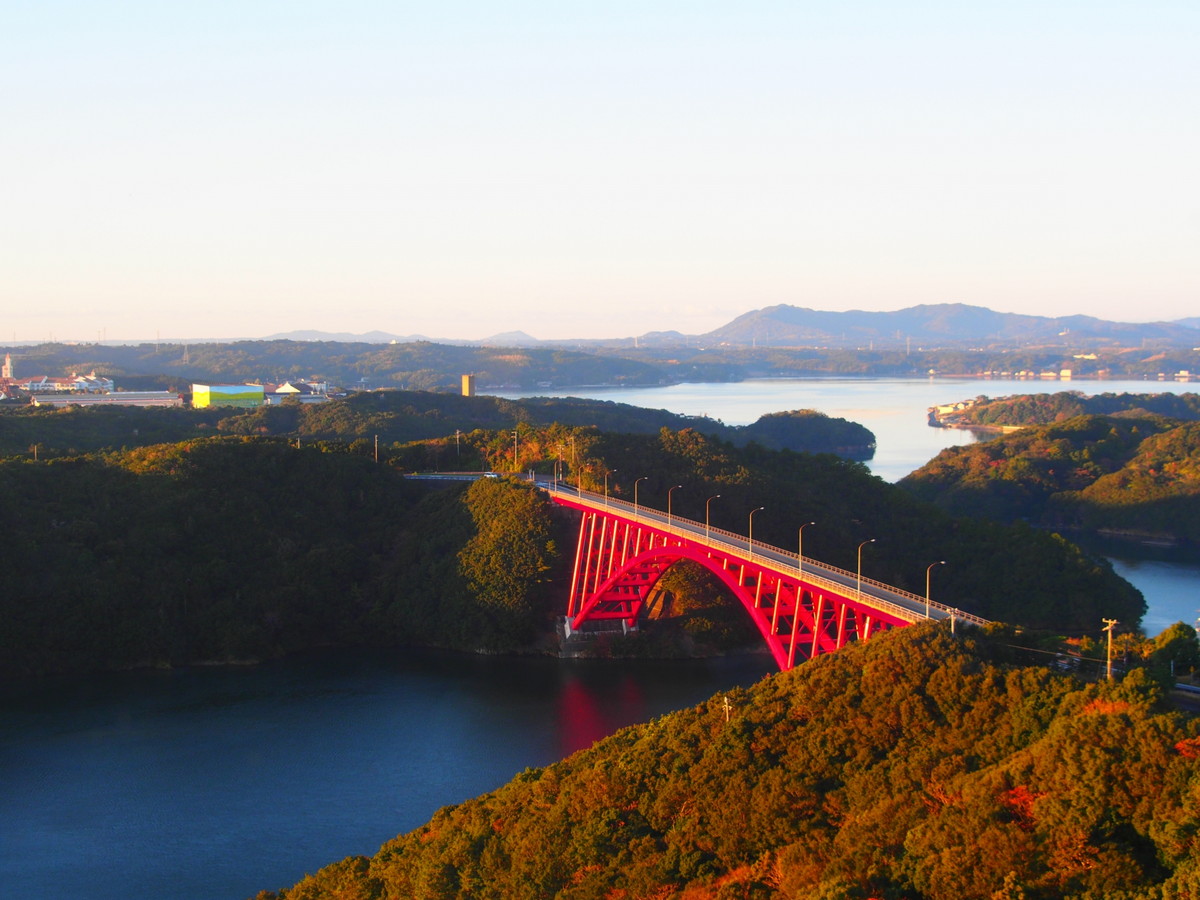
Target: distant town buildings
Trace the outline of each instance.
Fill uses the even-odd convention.
[[[11,354],[6,352],[0,372],[0,399],[26,401],[38,406],[184,406],[183,395],[167,391],[118,391],[112,379],[93,371],[86,375],[73,374],[68,377],[41,375],[19,378]],[[212,385],[192,384],[192,405],[197,408],[220,406],[250,408],[278,404],[290,399],[303,403],[323,402],[329,399],[329,385],[324,382],[296,380],[275,384]]]
[[[10,398],[22,394],[79,393],[91,394],[110,393],[116,389],[111,379],[97,374],[94,369],[88,376],[75,373],[68,377],[62,377],[43,375],[24,377],[17,377],[14,363],[10,353],[6,353],[3,365],[0,369],[0,394]]]
[[[71,406],[182,406],[182,400],[178,394],[165,391],[143,392],[116,392],[113,380],[94,372],[83,376],[75,374],[69,377],[36,376],[28,378],[17,378],[11,354],[6,354],[0,377],[0,399],[26,399],[36,406],[64,407]]]
[[[329,399],[329,391],[328,384],[323,382],[301,381],[292,382],[288,381],[276,386],[269,385],[265,386],[264,395],[264,400],[267,405],[276,405],[287,399],[293,399],[303,403],[310,403],[323,402]]]

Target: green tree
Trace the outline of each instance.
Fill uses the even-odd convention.
[[[487,609],[497,632],[492,639],[502,641],[528,640],[541,619],[542,603],[551,565],[557,553],[546,505],[541,494],[529,484],[512,480],[484,478],[473,483],[464,497],[477,531],[458,554],[461,570],[480,605]]]

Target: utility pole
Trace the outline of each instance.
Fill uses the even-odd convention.
[[[1106,624],[1103,631],[1107,632],[1107,650],[1106,673],[1107,680],[1112,681],[1112,649],[1113,631],[1119,620],[1105,618],[1101,620]]]
[[[374,437],[374,461],[377,465],[379,461],[378,437],[377,433]]]

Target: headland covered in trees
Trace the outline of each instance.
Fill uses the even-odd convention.
[[[462,434],[478,430],[520,430],[527,427],[555,425],[649,434],[664,428],[691,428],[738,444],[755,443],[771,448],[834,454],[868,460],[874,452],[875,436],[860,424],[811,410],[793,410],[768,414],[746,426],[729,426],[719,421],[607,401],[572,398],[528,398],[519,400],[423,391],[382,390],[359,392],[318,405],[292,402],[249,409],[215,406],[200,409],[119,407],[54,409],[0,404],[0,457],[36,455],[47,458],[91,451],[178,441],[214,435],[284,436],[295,439],[349,443],[353,451],[380,440],[386,446],[424,441],[425,458],[410,455],[404,463],[421,469],[485,468],[491,460],[472,455],[469,464],[462,456]]]
[[[1200,550],[1200,394],[1105,394],[1087,397],[1069,391],[1050,395],[1019,395],[1000,399],[976,398],[954,415],[962,426],[1003,426],[1012,432],[975,444],[948,449],[901,481],[901,488],[954,514],[984,515],[1001,521],[1025,520],[1047,529],[1112,536]]]
[[[1200,420],[1200,393],[1102,393],[1088,395],[1080,391],[1061,391],[1053,393],[1019,394],[996,398],[982,396],[958,402],[935,411],[930,424],[977,429],[997,428],[1006,429],[1052,424],[1082,415],[1111,415],[1140,418],[1156,416],[1183,421]]]

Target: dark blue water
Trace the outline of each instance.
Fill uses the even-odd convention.
[[[337,654],[247,668],[127,673],[42,689],[19,700],[0,700],[0,894],[16,898],[231,900],[293,884],[306,873],[351,854],[373,854],[383,842],[426,821],[435,810],[500,786],[525,767],[549,764],[624,726],[699,702],[724,688],[755,681],[770,669],[769,656],[707,661],[616,662],[489,658],[428,654]]]
[[[1142,620],[1142,628],[1147,635],[1156,635],[1174,623],[1181,621],[1193,627],[1200,625],[1200,563],[1139,557],[1126,550],[1121,557],[1110,557],[1116,572],[1140,590],[1146,599],[1149,610]]]

